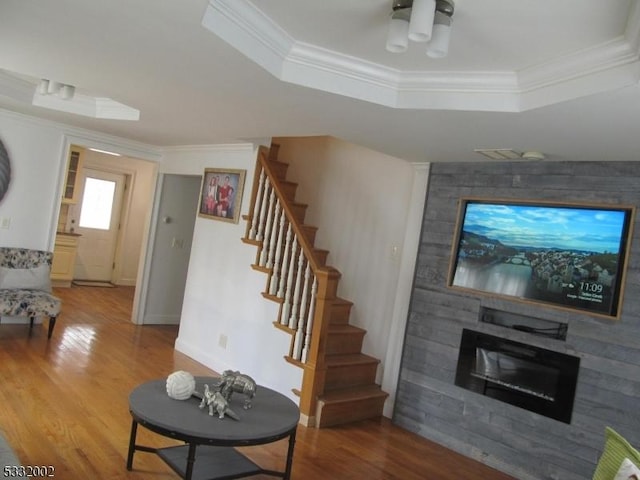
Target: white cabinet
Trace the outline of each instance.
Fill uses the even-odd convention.
[[[70,287],[73,279],[79,235],[71,233],[65,233],[59,232],[56,236],[51,272],[51,276],[52,284],[57,287]]]

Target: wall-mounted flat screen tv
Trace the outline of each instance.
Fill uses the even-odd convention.
[[[482,293],[512,297],[520,300],[544,303],[553,306],[576,309],[610,317],[619,317],[627,253],[630,243],[632,224],[635,212],[633,206],[572,204],[468,198],[462,198],[459,207],[459,214],[452,252],[449,285]]]

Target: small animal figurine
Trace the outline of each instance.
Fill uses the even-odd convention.
[[[250,409],[252,406],[252,400],[256,392],[257,388],[256,382],[250,377],[237,371],[227,370],[223,372],[221,381],[218,385],[218,390],[229,403],[234,392],[244,394],[246,398],[243,407],[245,409]]]
[[[218,418],[221,419],[226,415],[235,420],[239,420],[239,417],[229,408],[227,400],[222,395],[220,392],[211,390],[208,384],[204,384],[204,393],[199,408],[209,407],[209,415],[214,417],[214,412],[218,413]]]

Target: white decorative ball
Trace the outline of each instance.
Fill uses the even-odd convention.
[[[166,387],[167,393],[171,398],[178,400],[185,400],[190,398],[194,392],[196,387],[196,384],[194,376],[188,372],[184,371],[175,371],[167,377]]]

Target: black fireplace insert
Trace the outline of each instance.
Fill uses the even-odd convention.
[[[455,383],[459,386],[484,395],[566,423],[570,423],[572,413],[580,359],[577,357],[506,339],[467,329],[463,329]]]

